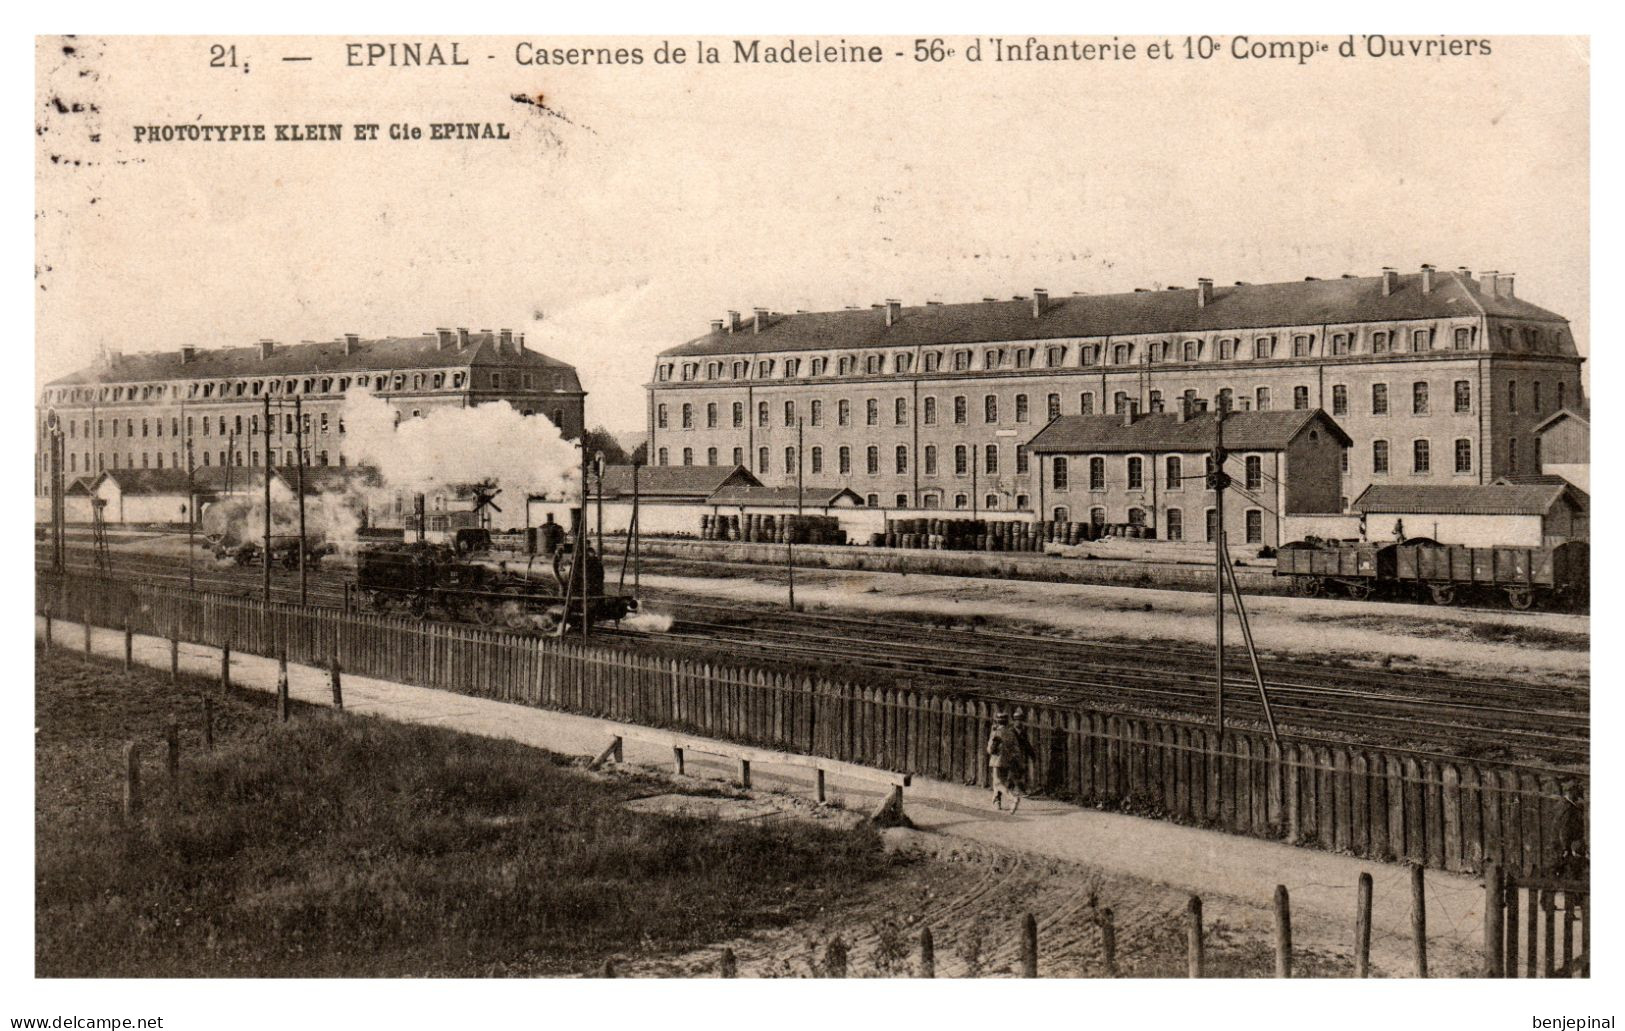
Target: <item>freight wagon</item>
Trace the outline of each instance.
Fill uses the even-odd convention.
[[[1278,550],[1275,576],[1290,577],[1294,593],[1308,597],[1338,592],[1358,600],[1376,596],[1399,600],[1427,599],[1442,605],[1503,596],[1514,609],[1584,604],[1589,598],[1589,547],[1581,541],[1540,548],[1445,546],[1433,541],[1413,541],[1401,544],[1295,542]]]

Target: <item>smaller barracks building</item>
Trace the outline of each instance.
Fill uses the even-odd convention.
[[[1027,446],[1033,458],[1037,511],[1054,520],[1145,526],[1163,541],[1211,541],[1215,522],[1214,495],[1206,483],[1216,432],[1215,415],[1207,411],[1140,414],[1131,409],[1121,415],[1061,416],[1051,421]],[[1341,512],[1342,471],[1351,439],[1323,410],[1314,410],[1229,412],[1223,423],[1224,469],[1231,477],[1224,501],[1225,531],[1231,544],[1277,547],[1282,541],[1282,520],[1287,516]]]

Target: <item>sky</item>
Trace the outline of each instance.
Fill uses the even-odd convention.
[[[540,68],[515,61],[516,44],[588,46],[594,41],[456,37],[468,67],[344,67],[346,38],[239,39],[235,68],[209,68],[206,40],[121,38],[41,39],[36,56],[36,384],[88,364],[102,345],[137,351],[427,332],[438,326],[521,329],[531,345],[581,370],[590,423],[623,432],[643,426],[644,385],[658,351],[702,334],[729,309],[816,310],[882,302],[963,301],[1032,291],[1102,293],[1213,280],[1267,282],[1432,265],[1516,272],[1520,296],[1571,318],[1582,354],[1589,350],[1588,57],[1584,40],[1496,37],[1488,58],[1151,61],[1081,64],[918,63],[889,56],[913,41],[871,36],[889,55],[881,65],[750,66],[727,63],[707,67],[653,65],[654,38],[600,41],[645,50],[643,66]],[[379,123],[376,142],[134,143],[135,125],[281,123]],[[510,141],[388,141],[390,124],[504,122]]]

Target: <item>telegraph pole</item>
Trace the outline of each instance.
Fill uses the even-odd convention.
[[[796,473],[796,513],[795,522],[786,531],[788,583],[788,602],[790,611],[794,612],[796,607],[794,592],[794,536],[802,523],[803,473],[803,454],[804,432],[803,421],[798,415],[797,422]]]
[[[302,397],[295,397],[295,423],[297,466],[297,479],[299,543],[300,605],[307,605],[307,573],[306,554],[307,550],[304,475],[305,461],[303,443]]]
[[[186,442],[188,497],[188,573],[189,589],[195,589],[195,534],[197,521],[196,504],[197,493],[195,488],[194,477],[195,471],[193,446],[189,433]]]
[[[1216,666],[1216,724],[1221,746],[1225,727],[1223,690],[1225,665],[1224,654],[1224,585],[1225,543],[1223,497],[1229,479],[1223,468],[1226,456],[1223,444],[1223,424],[1227,412],[1221,400],[1215,398],[1215,442],[1212,454],[1211,488],[1214,494],[1215,598]]]
[[[588,528],[586,507],[588,496],[587,484],[589,459],[584,428],[581,443],[580,500],[580,506],[576,537],[575,561],[571,576],[579,585],[581,593],[582,638],[590,637],[590,603],[587,579],[587,544]]]
[[[264,512],[264,527],[262,559],[263,582],[262,587],[262,598],[268,604],[271,599],[271,529],[272,525],[271,506],[271,478],[273,465],[271,454],[272,429],[271,425],[272,411],[268,392],[263,399],[265,459],[263,492]]]

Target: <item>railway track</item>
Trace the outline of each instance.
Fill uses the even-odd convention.
[[[881,618],[804,614],[648,592],[644,597],[670,603],[679,616],[666,634],[602,627],[594,633],[630,648],[677,645],[727,661],[747,658],[792,665],[844,669],[874,678],[967,693],[987,693],[1037,704],[1079,704],[1104,711],[1207,719],[1216,694],[1209,650],[1154,643],[1102,644],[1010,631],[945,629]],[[1262,664],[1275,719],[1283,731],[1317,739],[1396,745],[1468,757],[1499,758],[1573,768],[1589,763],[1589,702],[1587,690],[1501,681],[1342,668],[1273,659]],[[1242,652],[1232,655],[1223,690],[1231,725],[1263,727],[1265,714]],[[199,589],[259,597],[261,569],[201,565],[192,575]],[[119,555],[114,568],[155,581],[184,585],[189,579],[184,564],[160,557]],[[309,603],[340,607],[351,572],[347,569],[309,571]],[[298,573],[273,569],[273,599],[298,602]],[[69,548],[71,569],[95,572],[89,550]]]

